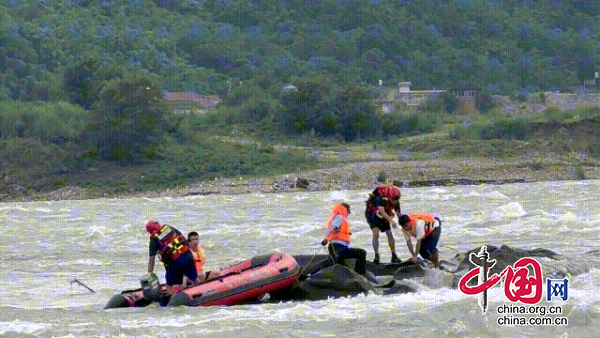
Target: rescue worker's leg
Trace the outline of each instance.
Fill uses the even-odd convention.
[[[365,267],[366,263],[366,252],[364,249],[356,248],[350,248],[346,247],[339,252],[341,259],[356,259],[355,266],[355,270],[358,274],[363,275],[367,272]]]
[[[400,261],[396,254],[395,245],[395,240],[392,232],[391,229],[390,230],[386,230],[385,233],[387,237],[389,246],[392,254],[392,257],[391,262],[394,263],[399,263]]]
[[[425,259],[430,261],[438,268],[439,262],[439,256],[437,246],[441,233],[441,226],[436,228],[435,228],[433,232],[423,240],[419,254]]]
[[[372,232],[372,244],[374,251],[375,256],[373,262],[375,264],[380,264],[379,249],[379,236],[381,224],[381,219],[376,216],[369,213],[365,211],[365,217],[368,224]]]
[[[178,286],[179,290],[183,285],[184,279],[184,275],[191,281],[196,284],[199,282],[198,275],[193,257],[191,252],[187,251],[182,254],[176,260],[169,262],[166,268],[166,285],[167,283],[166,292],[170,295],[176,292],[174,286]]]
[[[332,251],[331,244],[328,246],[328,250],[329,254],[328,257],[320,262],[316,265],[309,269],[307,267],[304,272],[300,275],[299,279],[302,280],[309,276],[313,275],[314,274],[320,270],[333,265],[336,263],[336,254]]]
[[[438,250],[436,249],[435,253],[432,254],[429,260],[433,263],[436,268],[438,268],[439,264],[439,259]]]
[[[375,255],[375,257],[373,261],[375,264],[379,264],[380,260],[379,255],[379,236],[380,232],[379,228],[375,227],[373,228],[372,229],[372,244]]]

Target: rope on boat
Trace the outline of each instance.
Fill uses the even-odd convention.
[[[319,252],[323,246],[321,245],[320,244],[317,250],[308,262],[304,267],[303,269],[300,273],[301,276],[307,268]]]

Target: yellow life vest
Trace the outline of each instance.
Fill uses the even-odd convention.
[[[196,250],[195,250],[190,247],[190,251],[191,251],[194,258],[196,269],[198,273],[203,272],[203,267],[205,263],[206,259],[206,257],[203,249],[199,244]]]

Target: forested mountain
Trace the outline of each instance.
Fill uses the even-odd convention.
[[[71,0],[0,0],[0,98],[24,101],[55,100],[60,97],[60,82],[66,70],[82,57],[90,57],[107,65],[115,64],[133,70],[142,70],[157,74],[165,89],[173,91],[193,91],[203,94],[223,94],[232,86],[261,75],[284,85],[297,78],[320,76],[335,84],[375,84],[381,79],[386,85],[409,80],[415,89],[446,88],[459,85],[476,85],[492,93],[543,90],[567,90],[600,70],[599,4],[597,0],[313,0]]]

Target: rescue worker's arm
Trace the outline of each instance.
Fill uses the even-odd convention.
[[[339,232],[342,221],[341,217],[337,214],[332,221],[331,225],[331,229],[326,232],[324,240],[320,243],[324,246],[328,243],[328,240],[330,233],[337,233]]]
[[[417,239],[415,251],[411,259],[414,263],[417,263],[417,257],[420,251],[423,239],[426,237],[425,232],[425,221],[421,219],[419,219],[416,223],[415,227],[415,231],[416,235],[415,238]]]
[[[415,263],[417,263],[417,256],[420,251],[421,246],[423,239],[424,238],[419,238],[421,239],[417,239],[415,251],[412,255],[411,260]]]
[[[148,269],[148,273],[153,273],[155,266],[155,259],[160,249],[160,245],[158,241],[153,239],[151,239],[149,243],[149,254]]]
[[[385,211],[385,208],[382,206],[378,206],[378,212],[380,216],[387,220],[394,229],[398,228],[397,227],[397,225],[392,216],[391,218]]]
[[[411,257],[415,256],[415,252],[412,243],[411,238],[407,231],[406,231],[403,229],[402,228],[402,232],[405,238],[408,249],[411,254]]]
[[[340,229],[341,223],[342,225],[342,220],[340,216],[338,215],[336,215],[332,221],[331,225],[332,227],[331,232],[336,233],[338,233]]]
[[[148,273],[153,273],[155,265],[155,260],[156,256],[151,256],[149,257],[148,266]]]

